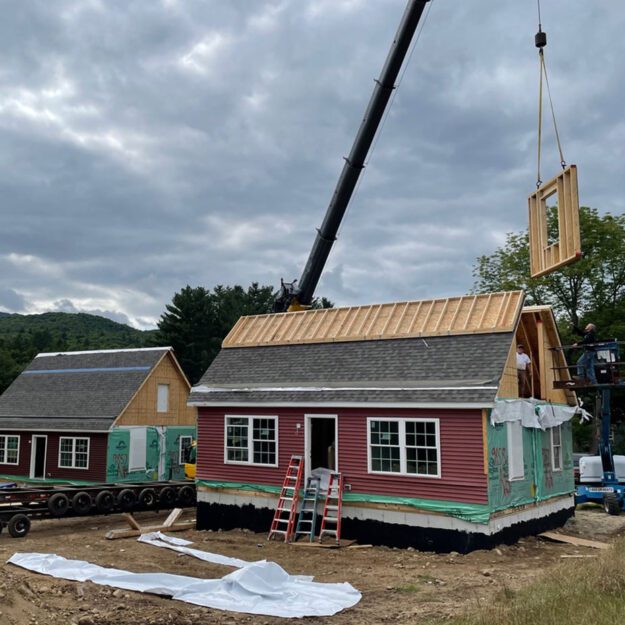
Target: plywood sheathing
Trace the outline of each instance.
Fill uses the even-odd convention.
[[[577,180],[577,169],[575,165],[570,165],[557,176],[543,185],[528,197],[529,224],[530,267],[532,278],[540,277],[581,258],[581,240],[579,222],[579,202]],[[550,243],[548,235],[547,216],[547,203],[550,197],[556,197],[557,193],[558,223],[558,240]]]
[[[356,341],[499,332],[512,332],[516,327],[523,301],[523,291],[506,292],[421,301],[414,301],[346,308],[326,309],[243,317],[235,325],[223,342],[223,348],[345,341]]]
[[[195,426],[197,419],[197,408],[186,405],[190,386],[184,375],[171,354],[167,352],[150,373],[143,384],[115,422],[114,426],[168,426],[184,425],[189,426]],[[157,388],[159,384],[169,385],[169,403],[167,412],[157,412]]]

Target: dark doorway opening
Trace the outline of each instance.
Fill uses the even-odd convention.
[[[332,418],[310,417],[310,469],[325,468],[333,471],[336,470],[336,420]]]
[[[33,478],[38,479],[45,479],[46,457],[47,438],[43,436],[35,436],[33,439],[34,449],[33,451],[34,455]]]

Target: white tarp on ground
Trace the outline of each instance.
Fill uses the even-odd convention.
[[[521,421],[523,427],[532,428],[538,428],[543,430],[554,427],[572,419],[576,415],[585,420],[591,420],[591,415],[581,407],[573,407],[549,403],[531,398],[526,399],[497,400],[491,414],[491,424],[515,421]]]
[[[320,583],[312,581],[312,577],[291,576],[276,563],[264,561],[249,563],[237,559],[186,548],[181,542],[189,542],[167,537],[167,541],[161,540],[162,536],[151,540],[162,543],[155,545],[186,553],[204,560],[232,566],[244,566],[220,579],[211,580],[163,573],[136,573],[103,567],[83,561],[66,559],[54,554],[28,553],[16,553],[7,562],[35,572],[73,581],[86,581],[122,589],[163,595],[178,600],[206,607],[237,612],[283,617],[329,616],[358,603],[362,594],[347,583]]]

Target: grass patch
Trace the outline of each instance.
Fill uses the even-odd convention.
[[[416,585],[412,584],[405,584],[407,585],[399,586],[395,587],[393,590],[403,593],[415,593],[419,591],[419,589]]]
[[[625,540],[619,540],[612,547],[600,553],[596,559],[585,559],[581,562],[567,561],[553,568],[540,579],[522,590],[515,592],[504,589],[498,594],[490,605],[483,606],[452,622],[456,625],[612,625],[625,620]]]

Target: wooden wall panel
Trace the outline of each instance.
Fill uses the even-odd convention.
[[[150,425],[155,426],[164,425],[186,425],[195,426],[197,418],[197,408],[187,406],[189,387],[173,360],[172,356],[168,353],[158,364],[130,403],[114,424],[118,426],[123,425]],[[169,410],[165,412],[157,412],[157,389],[159,384],[169,384]]]

